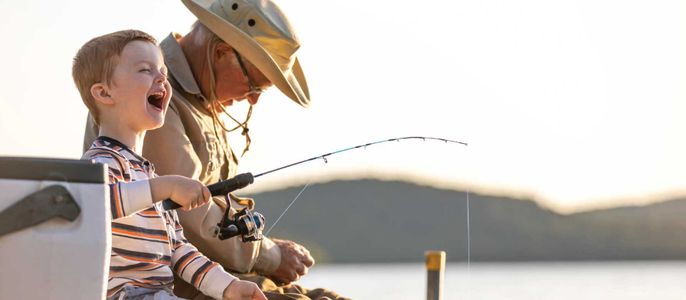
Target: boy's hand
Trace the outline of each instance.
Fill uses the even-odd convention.
[[[210,199],[211,195],[206,186],[197,180],[191,179],[183,176],[175,175],[166,175],[151,179],[150,184],[153,201],[154,202],[162,201],[168,198],[181,205],[184,210],[190,210],[201,206],[207,203]]]
[[[258,287],[255,283],[247,281],[236,279],[229,284],[226,288],[223,293],[223,300],[267,300],[266,296],[260,291]]]

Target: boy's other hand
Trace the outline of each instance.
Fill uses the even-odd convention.
[[[166,175],[151,179],[150,184],[153,202],[162,201],[168,198],[182,206],[182,209],[189,210],[199,207],[207,203],[210,199],[211,195],[207,187],[199,181],[182,176],[176,175]]]
[[[260,291],[258,287],[255,283],[247,281],[241,280],[236,279],[229,284],[226,288],[223,293],[223,300],[267,300],[266,296]]]

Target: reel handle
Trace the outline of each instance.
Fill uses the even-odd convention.
[[[225,195],[236,190],[243,188],[254,182],[254,178],[252,174],[248,172],[237,175],[235,177],[212,184],[207,186],[212,196],[216,196]],[[171,210],[176,209],[182,207],[180,205],[170,199],[164,199],[162,205],[165,210]]]

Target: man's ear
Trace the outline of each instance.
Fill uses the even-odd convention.
[[[102,104],[109,105],[115,104],[114,103],[114,101],[109,93],[108,88],[105,84],[101,83],[96,83],[91,86],[90,92],[93,98],[98,102]]]
[[[225,58],[230,52],[231,54],[232,49],[229,45],[223,42],[220,42],[216,44],[214,52],[214,61],[218,61],[223,58]]]

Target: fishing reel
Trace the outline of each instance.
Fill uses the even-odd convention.
[[[225,240],[240,235],[243,242],[250,242],[262,240],[263,236],[262,232],[264,228],[265,220],[264,216],[247,208],[243,208],[235,213],[231,219],[229,215],[231,204],[229,193],[242,188],[250,184],[255,180],[251,173],[242,173],[228,180],[219,182],[208,187],[212,195],[225,195],[227,206],[221,221],[215,226],[214,233],[215,237],[221,240]]]
[[[228,216],[229,207],[227,207],[222,221],[215,226],[214,232],[214,236],[221,240],[225,240],[240,235],[243,242],[250,242],[262,240],[263,236],[262,232],[264,228],[265,220],[264,216],[261,214],[245,208],[235,213],[232,221]]]
[[[209,185],[208,188],[212,196],[222,196],[226,197],[227,206],[221,221],[214,228],[213,235],[221,240],[225,240],[240,235],[243,242],[249,242],[263,240],[262,230],[264,229],[265,219],[263,215],[246,208],[244,208],[234,214],[233,219],[229,217],[229,214],[231,206],[228,197],[229,193],[245,187],[254,182],[254,176],[250,173],[242,173],[230,179]],[[170,199],[167,199],[162,202],[163,209],[168,210],[180,208],[181,206]]]

